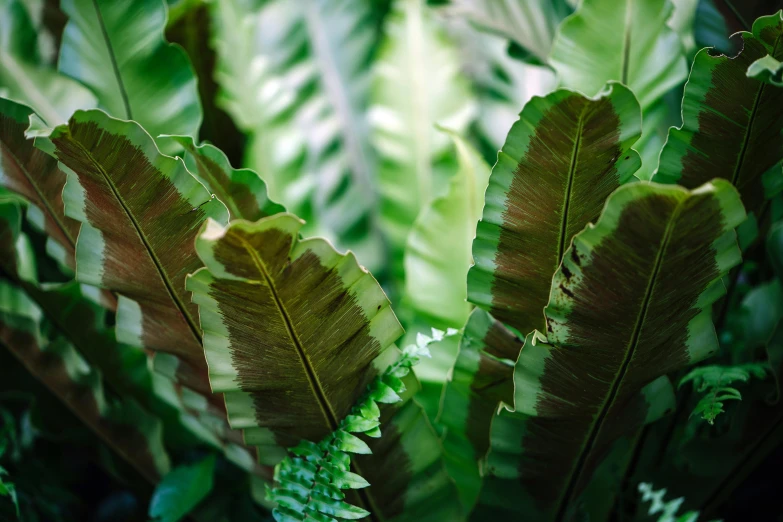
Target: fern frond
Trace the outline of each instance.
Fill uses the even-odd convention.
[[[405,348],[401,357],[382,374],[369,384],[366,392],[340,424],[339,428],[317,443],[305,440],[290,450],[289,455],[275,467],[275,485],[267,490],[267,498],[279,504],[272,512],[277,522],[289,522],[309,520],[327,522],[343,519],[352,520],[366,517],[370,513],[345,501],[343,490],[364,488],[370,485],[363,477],[351,471],[351,454],[370,454],[371,450],[365,442],[354,434],[362,434],[374,438],[381,437],[379,404],[394,404],[402,401],[401,395],[406,388],[402,380],[422,358],[430,356],[428,346],[432,342],[443,338],[443,332],[433,329],[432,337],[418,335],[416,343]]]
[[[650,506],[647,512],[648,515],[654,515],[659,514],[656,522],[698,522],[699,511],[690,511],[678,516],[677,513],[684,501],[684,497],[677,498],[669,501],[664,500],[667,489],[654,490],[652,484],[648,483],[639,483],[638,490],[642,495],[642,502],[650,502]],[[718,519],[711,522],[720,522]]]
[[[700,414],[702,418],[712,425],[716,417],[724,412],[724,402],[730,400],[742,400],[741,391],[729,385],[735,382],[747,382],[753,376],[762,380],[766,375],[766,365],[762,363],[750,363],[734,366],[723,366],[713,365],[696,368],[680,380],[679,387],[689,382],[693,382],[694,390],[704,394],[690,416]]]

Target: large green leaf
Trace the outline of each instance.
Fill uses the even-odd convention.
[[[177,522],[183,518],[201,502],[211,491],[213,487],[213,478],[215,467],[215,456],[209,456],[196,463],[180,466],[172,470],[162,478],[151,498],[148,513],[152,520],[159,522]]]
[[[535,97],[529,102],[512,128],[492,172],[486,193],[483,217],[478,226],[473,248],[474,265],[468,273],[468,299],[492,312],[495,317],[523,333],[544,328],[543,309],[549,299],[550,281],[574,235],[599,215],[605,199],[616,188],[630,179],[641,163],[638,154],[630,148],[640,134],[641,121],[638,103],[631,92],[620,84],[613,83],[594,100],[568,90],[558,90],[543,98]]]
[[[25,293],[4,281],[0,281],[0,342],[15,355],[30,372],[64,402],[66,406],[104,442],[113,449],[144,477],[154,483],[168,470],[169,460],[162,443],[160,421],[130,400],[120,402],[110,401],[104,394],[100,374],[90,366],[66,340],[59,336],[55,330],[45,336],[41,311]]]
[[[403,333],[385,295],[371,275],[359,266],[353,254],[340,255],[323,239],[298,240],[298,234],[303,222],[290,214],[279,214],[256,222],[234,221],[226,228],[214,221],[208,221],[196,241],[196,248],[206,267],[188,278],[187,286],[199,308],[212,391],[224,393],[230,426],[244,430],[246,443],[256,445],[291,444],[302,438],[317,441],[335,429],[370,381],[396,351],[389,346]]]
[[[577,11],[563,22],[554,43],[550,60],[557,72],[564,87],[577,89],[591,96],[610,80],[619,81],[628,86],[638,98],[644,111],[665,93],[682,82],[687,77],[687,67],[679,37],[666,23],[672,12],[672,6],[669,0],[627,0],[620,2],[613,0],[585,0]]]
[[[380,268],[383,262],[383,249],[375,211],[377,200],[374,184],[376,163],[370,144],[366,114],[368,106],[370,61],[377,37],[371,2],[364,0],[341,0],[329,3],[308,0],[299,2],[274,1],[255,9],[238,1],[222,2],[214,7],[218,21],[214,37],[219,56],[217,77],[222,89],[221,102],[241,127],[251,134],[247,164],[265,177],[273,197],[308,222],[304,233],[324,235],[340,247],[354,250],[363,265]]]
[[[728,179],[738,188],[748,212],[758,213],[766,198],[778,193],[783,187],[781,164],[783,157],[783,120],[777,116],[783,111],[783,90],[777,87],[747,76],[748,67],[757,59],[769,54],[778,59],[783,59],[783,12],[761,18],[754,23],[752,32],[740,33],[745,44],[738,57],[714,56],[706,48],[696,55],[683,99],[683,125],[679,128],[670,130],[668,139],[661,154],[658,169],[653,179],[662,183],[676,183],[691,189],[715,177]]]
[[[184,362],[179,369],[183,382],[196,389],[207,391],[206,370],[195,306],[189,303],[184,277],[202,266],[195,252],[193,242],[201,224],[208,216],[225,223],[229,217],[225,206],[216,199],[186,169],[182,161],[160,154],[151,137],[136,123],[116,120],[97,110],[76,112],[67,124],[54,128],[49,135],[54,156],[67,167],[68,179],[64,194],[66,215],[82,222],[77,249],[77,280],[118,293],[117,337],[123,343],[178,355]]]
[[[463,16],[482,29],[502,36],[517,45],[535,61],[545,63],[549,55],[556,29],[562,20],[571,13],[572,9],[567,0],[455,0],[453,8],[459,16]]]
[[[166,4],[161,0],[141,0],[130,2],[121,2],[110,0],[63,0],[61,8],[69,18],[63,34],[59,63],[60,71],[87,86],[97,95],[100,107],[116,118],[138,121],[155,137],[161,134],[177,134],[197,136],[202,116],[195,75],[184,51],[179,47],[166,43],[163,37],[166,20]]]
[[[484,311],[477,308],[470,316],[460,344],[459,353],[450,378],[443,393],[442,406],[437,422],[445,428],[444,445],[446,465],[450,475],[455,478],[462,502],[470,509],[476,503],[482,482],[479,463],[486,455],[489,449],[490,424],[495,416],[501,402],[513,407],[514,399],[514,366],[523,342]]]
[[[471,245],[484,202],[483,197],[489,177],[489,167],[470,145],[456,135],[452,135],[456,146],[459,165],[457,171],[451,179],[447,194],[433,200],[419,215],[408,238],[405,254],[405,272],[406,298],[419,317],[438,327],[461,327],[467,319],[471,306],[467,301],[466,277],[472,262]]]
[[[47,67],[42,59],[36,33],[28,12],[23,2],[16,0],[1,0],[0,5],[0,96],[27,104],[33,107],[38,115],[51,125],[63,122],[77,109],[94,107],[96,103],[94,95],[85,87]]]
[[[35,147],[33,141],[25,138],[25,131],[29,123],[29,116],[34,112],[28,107],[0,98],[0,185],[21,195],[34,204],[38,211],[34,216],[28,209],[28,217],[40,217],[40,224],[44,230],[57,244],[63,252],[63,256],[57,256],[72,268],[76,267],[74,257],[76,240],[79,230],[79,222],[65,216],[62,197],[62,193],[66,178],[64,173],[59,170],[56,160]]]
[[[185,149],[185,161],[187,168],[227,206],[231,219],[242,219],[254,221],[264,217],[286,211],[283,207],[270,199],[264,182],[258,174],[248,169],[233,169],[224,152],[209,144],[196,145],[190,136],[159,137],[158,142],[167,143],[170,139]]]
[[[446,192],[448,177],[455,171],[450,138],[433,127],[437,123],[462,135],[473,116],[474,108],[468,84],[459,74],[459,62],[454,44],[447,38],[430,9],[423,0],[397,0],[385,21],[385,35],[376,64],[370,116],[373,142],[379,154],[379,180],[381,221],[390,244],[392,272],[401,279],[403,268],[403,251],[408,234],[420,211],[435,197]]]
[[[550,301],[546,308],[547,334],[530,334],[515,366],[515,414],[525,416],[512,439],[516,445],[502,446],[503,452],[515,448],[520,455],[519,463],[496,461],[499,477],[508,474],[517,477],[524,491],[519,509],[536,509],[559,521],[571,517],[577,498],[614,439],[637,429],[647,417],[661,414],[661,401],[649,399],[663,392],[659,386],[640,391],[658,378],[702,359],[717,351],[718,341],[710,316],[710,305],[725,292],[720,278],[741,260],[734,228],[746,218],[737,191],[725,180],[716,180],[692,191],[679,187],[637,183],[621,187],[609,199],[599,220],[576,236],[552,282]]]

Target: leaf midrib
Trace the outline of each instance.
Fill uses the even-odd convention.
[[[114,197],[121,207],[134,228],[143,245],[154,265],[170,297],[184,318],[196,340],[197,344],[202,345],[201,335],[201,331],[191,316],[184,303],[175,291],[172,283],[169,279],[167,274],[161,262],[152,248],[141,227],[128,207],[111,178],[103,167],[84,146],[69,133],[68,136],[69,141],[77,146],[93,165],[101,174],[111,190]]]
[[[277,291],[275,284],[264,263],[251,244],[237,234],[238,239],[252,260],[259,273],[263,278],[268,287],[286,328],[290,338],[298,354],[311,388],[318,401],[321,410],[332,432],[336,431],[339,427],[339,422],[337,416],[333,411],[311,362],[294,328],[293,323]]]
[[[679,202],[672,213],[661,240],[651,274],[648,280],[642,304],[633,329],[631,337],[625,351],[626,355],[603,403],[600,411],[592,425],[590,431],[568,480],[566,488],[560,500],[556,518],[557,522],[564,520],[565,514],[585,465],[600,432],[608,412],[615,400],[621,384],[627,372],[636,349],[638,345],[640,336],[650,304],[656,280],[661,267],[663,258],[669,244],[674,226],[682,209],[682,202]]]
[[[110,38],[99,6],[97,0],[91,0],[96,13],[96,17],[101,30],[102,36],[106,44],[108,54],[117,83],[126,113],[126,119],[133,120],[129,99],[119,68]]]
[[[752,129],[758,114],[758,109],[767,83],[762,81],[756,95],[749,119],[743,138],[743,142],[739,154],[738,160],[731,178],[731,183],[741,189],[737,182],[742,169],[752,133]],[[777,53],[777,48],[783,35],[778,35],[775,41],[771,55],[774,57]]]
[[[7,145],[0,139],[0,145],[6,150],[9,157],[13,159],[13,161],[24,175],[30,185],[36,193],[40,201],[51,218],[57,225],[69,242],[71,249],[75,248],[75,240],[70,234],[62,221],[61,221],[51,205],[29,172],[19,159]]]
[[[557,265],[561,262],[565,247],[567,226],[568,224],[568,215],[570,207],[570,202],[573,185],[574,176],[578,162],[578,156],[580,152],[582,138],[584,125],[584,118],[586,113],[586,109],[584,106],[579,116],[576,139],[573,146],[565,194],[560,230],[560,235],[558,243],[557,260]]]

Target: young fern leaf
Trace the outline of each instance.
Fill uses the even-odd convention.
[[[752,363],[736,366],[723,366],[713,365],[696,368],[683,377],[678,386],[679,387],[691,382],[696,392],[703,394],[691,415],[699,415],[710,424],[714,424],[715,418],[724,412],[724,402],[730,400],[741,400],[742,396],[739,390],[729,385],[735,382],[746,382],[753,376],[759,379],[765,378],[767,371],[767,365],[762,363]]]
[[[667,501],[664,500],[667,489],[654,490],[652,484],[648,483],[639,483],[638,490],[642,495],[642,502],[651,502],[647,514],[650,515],[658,515],[657,522],[697,522],[699,513],[698,511],[689,511],[680,515],[677,514],[681,506],[684,501],[683,497]]]
[[[317,444],[306,440],[290,450],[291,454],[275,467],[275,486],[267,489],[267,498],[278,503],[272,514],[278,522],[288,522],[310,520],[331,520],[364,518],[369,512],[344,501],[345,496],[340,490],[365,488],[370,485],[363,477],[350,471],[351,454],[371,454],[371,449],[364,441],[352,434],[362,434],[374,438],[381,438],[380,420],[381,416],[380,404],[393,404],[402,402],[401,396],[406,390],[403,380],[422,357],[429,357],[428,344],[434,340],[421,335],[416,343],[405,348],[400,358],[372,382],[348,415],[342,420],[338,429],[330,434]],[[442,333],[433,330],[433,338],[442,338]]]

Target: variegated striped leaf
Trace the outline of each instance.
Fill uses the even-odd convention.
[[[226,228],[214,221],[207,221],[196,241],[197,252],[207,267],[188,277],[187,286],[198,305],[212,391],[224,393],[230,426],[244,430],[246,443],[256,445],[291,444],[302,438],[317,441],[336,428],[368,383],[396,354],[391,344],[403,333],[385,295],[373,277],[357,263],[353,254],[341,255],[324,239],[298,240],[298,233],[304,223],[290,214],[280,214],[254,222],[234,221]]]
[[[80,226],[80,222],[65,216],[62,194],[66,179],[65,174],[59,170],[56,160],[34,146],[33,140],[26,139],[25,134],[33,110],[23,105],[0,98],[0,185],[21,195],[34,205],[38,211],[28,210],[28,217],[33,218],[54,241],[59,248],[49,248],[50,252],[59,260],[71,268],[75,268],[75,246]]]
[[[209,217],[225,223],[229,219],[226,207],[211,195],[187,170],[182,161],[161,154],[150,136],[137,123],[116,120],[97,110],[76,112],[69,122],[52,130],[49,136],[55,157],[67,168],[68,180],[64,193],[66,215],[82,222],[77,249],[77,279],[82,282],[109,289],[118,294],[117,335],[121,342],[176,355],[186,362],[178,368],[182,383],[201,391],[209,391],[196,311],[185,289],[185,276],[202,266],[194,250],[194,239],[203,221]]]
[[[641,119],[639,106],[632,92],[618,83],[610,83],[606,90],[593,100],[568,90],[558,90],[545,97],[534,97],[525,107],[510,132],[491,174],[482,219],[478,225],[473,247],[474,266],[468,272],[468,299],[491,312],[497,319],[515,328],[524,335],[535,329],[544,329],[543,309],[549,298],[550,281],[574,235],[598,216],[606,198],[613,190],[630,179],[641,163],[639,157],[630,147],[640,135]]]
[[[24,292],[4,281],[0,281],[0,343],[13,353],[31,373],[64,402],[67,407],[105,443],[114,450],[144,477],[154,483],[169,470],[169,459],[163,446],[161,420],[142,409],[135,401],[109,402],[103,391],[101,375],[82,358],[70,343],[60,336],[46,337],[41,330],[42,312]]]
[[[640,183],[620,187],[609,199],[599,220],[576,236],[552,282],[550,301],[546,309],[547,336],[530,335],[515,366],[515,410],[529,416],[520,435],[522,460],[517,472],[530,500],[548,518],[567,520],[578,496],[612,441],[638,427],[649,413],[640,400],[639,391],[658,377],[681,369],[714,353],[719,345],[710,314],[710,305],[725,292],[720,278],[741,261],[734,228],[746,218],[738,193],[727,181],[718,179],[692,191],[679,187]]]
[[[740,32],[744,45],[739,55],[733,58],[723,55],[713,56],[709,49],[703,49],[696,55],[683,99],[683,126],[670,130],[668,139],[661,155],[654,181],[662,183],[677,183],[689,188],[694,188],[715,177],[727,179],[737,187],[748,211],[758,214],[766,199],[783,190],[783,176],[781,169],[783,154],[783,91],[778,87],[747,76],[748,67],[756,60],[768,54],[777,59],[783,59],[783,10],[773,15],[760,18],[753,24],[753,32]]]
[[[489,449],[490,426],[502,402],[512,407],[514,402],[514,364],[522,347],[522,341],[482,309],[474,309],[465,328],[450,381],[446,385],[443,393],[441,411],[436,423],[445,428],[444,443],[446,465],[450,475],[456,480],[461,499],[467,508],[472,508],[476,502],[482,484],[480,462],[486,455]]]

